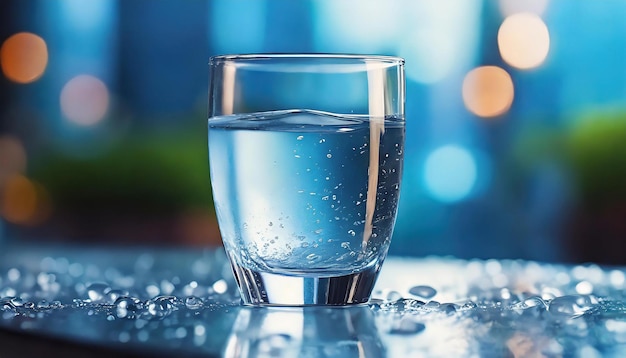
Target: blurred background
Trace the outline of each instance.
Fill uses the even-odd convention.
[[[558,262],[626,263],[626,2],[619,0],[591,1],[547,0],[410,0],[398,1],[342,0],[297,1],[281,0],[89,0],[16,0],[0,2],[0,243],[68,243],[86,245],[218,246],[220,240],[212,205],[207,160],[206,122],[209,55],[232,53],[279,52],[330,52],[398,55],[406,59],[407,91],[407,143],[400,209],[390,254],[422,256],[434,254],[470,258],[517,258]]]

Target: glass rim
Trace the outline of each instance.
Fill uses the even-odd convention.
[[[382,63],[386,63],[392,65],[404,65],[405,59],[397,56],[383,55],[355,54],[333,53],[251,53],[249,54],[228,54],[211,56],[209,60],[210,65],[229,62],[249,62],[263,60],[292,60],[296,61],[303,60],[321,60],[356,61],[369,61]]]

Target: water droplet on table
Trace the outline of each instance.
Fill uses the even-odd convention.
[[[575,318],[581,316],[592,307],[589,299],[584,296],[578,295],[567,295],[555,298],[549,303],[548,310],[555,318]]]
[[[147,306],[148,313],[152,316],[156,318],[161,318],[170,314],[175,308],[174,303],[175,297],[171,296],[160,296],[148,301]]]
[[[107,294],[111,289],[109,285],[105,283],[97,282],[91,284],[87,286],[86,291],[88,298],[89,302],[94,303],[103,303],[105,300]]]
[[[426,299],[429,299],[433,297],[437,294],[437,291],[433,288],[429,286],[428,286],[418,285],[420,286],[415,286],[410,288],[409,291],[410,294],[419,297]]]
[[[197,310],[203,307],[203,302],[201,298],[194,296],[190,296],[185,299],[185,305],[188,309],[193,310]]]
[[[416,321],[410,317],[403,317],[403,318],[394,323],[392,327],[389,332],[390,334],[399,335],[409,335],[416,334],[422,332],[425,328],[425,324]]]
[[[129,292],[126,290],[116,289],[112,289],[108,291],[104,300],[105,303],[111,304],[115,303],[118,298],[129,295]]]
[[[125,297],[120,297],[116,300],[114,304],[117,317],[120,318],[132,319],[136,317],[137,313],[141,310],[142,306],[142,302],[137,298],[124,296]]]

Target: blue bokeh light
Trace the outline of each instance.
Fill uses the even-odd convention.
[[[425,162],[424,173],[424,180],[425,186],[430,196],[439,201],[449,203],[459,201],[468,197],[475,185],[477,178],[477,166],[475,158],[470,151],[462,147],[455,145],[447,145],[438,148],[429,154]]]

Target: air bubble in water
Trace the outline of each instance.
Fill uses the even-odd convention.
[[[429,299],[433,297],[437,294],[437,291],[433,288],[429,286],[420,285],[409,288],[409,294],[426,299]]]

